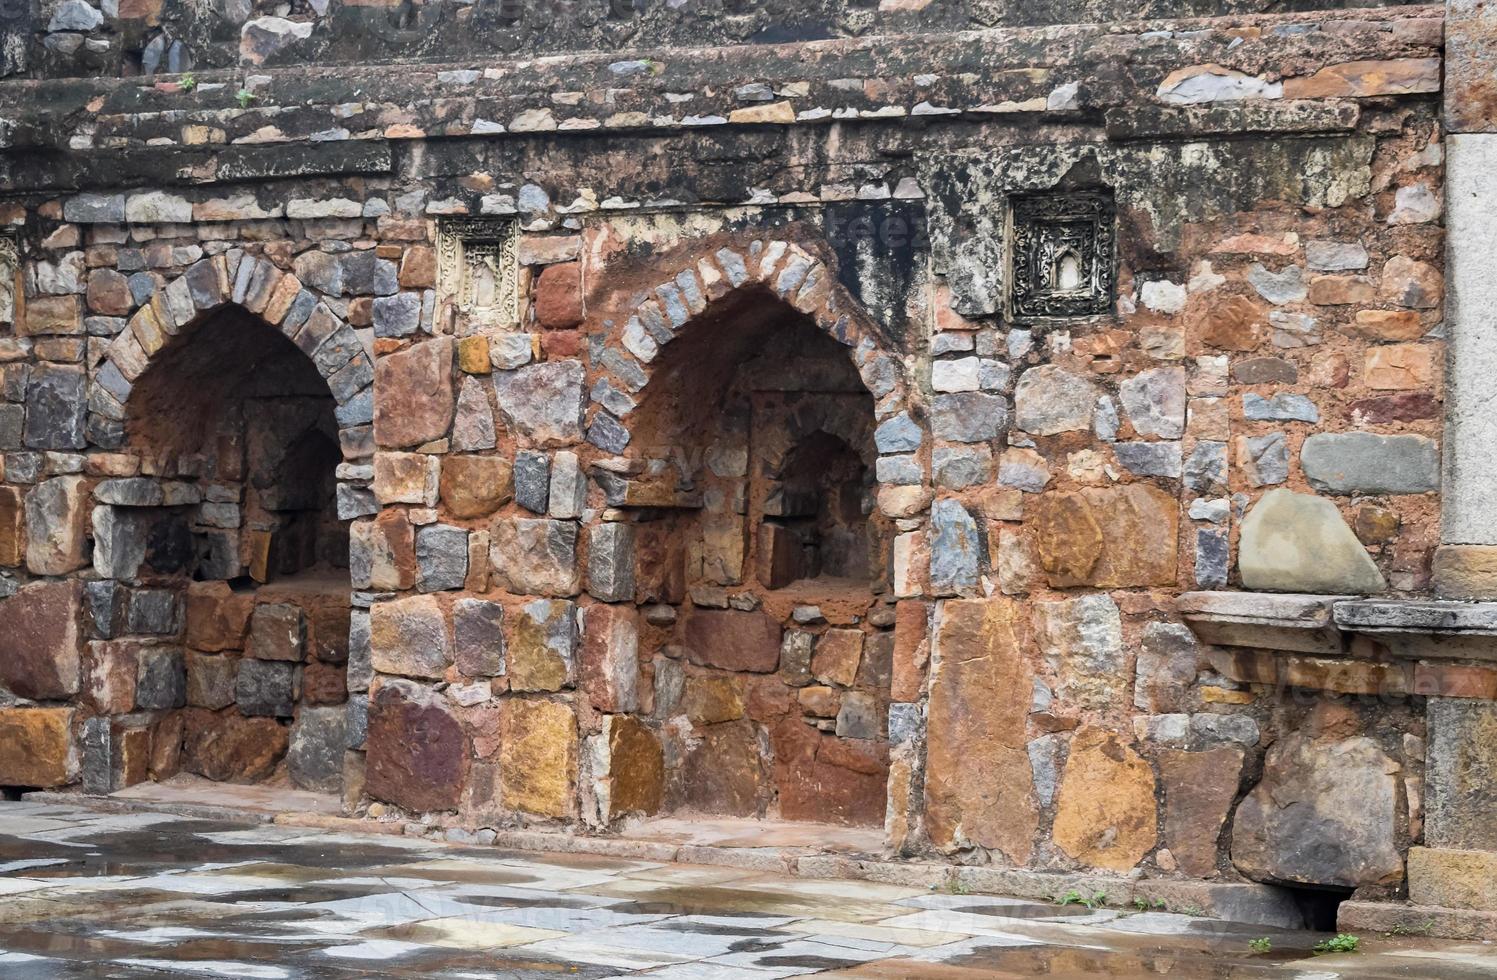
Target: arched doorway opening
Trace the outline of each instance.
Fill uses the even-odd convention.
[[[95,490],[95,567],[124,598],[127,613],[111,632],[109,655],[135,657],[139,664],[135,708],[148,710],[152,730],[150,776],[161,781],[179,773],[218,782],[288,782],[298,789],[329,793],[341,790],[345,746],[349,618],[348,526],[336,513],[336,471],[342,460],[335,402],[318,362],[286,335],[236,305],[208,312],[163,345],[135,380],[125,405],[123,455],[138,461],[136,474],[103,481]],[[147,775],[138,769],[116,779],[126,785]],[[161,610],[154,618],[134,615],[136,607]]]

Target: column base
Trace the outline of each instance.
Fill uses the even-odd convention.
[[[1427,906],[1390,902],[1346,901],[1338,909],[1337,926],[1339,931],[1386,934],[1462,940],[1486,941],[1497,939],[1497,913],[1436,906]]]
[[[1486,601],[1497,600],[1497,545],[1443,545],[1435,550],[1432,568],[1433,582],[1437,594],[1444,599]]]
[[[1423,847],[1411,847],[1408,856],[1407,873],[1410,900],[1414,905],[1437,906],[1491,912],[1497,912],[1497,851]]]
[[[1409,850],[1407,865],[1409,902],[1346,901],[1339,907],[1337,929],[1350,932],[1363,931],[1459,940],[1497,941],[1497,851],[1415,847]]]

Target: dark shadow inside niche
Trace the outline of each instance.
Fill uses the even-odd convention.
[[[766,497],[757,530],[757,576],[764,587],[776,590],[803,579],[846,579],[867,581],[873,574],[873,550],[876,543],[870,539],[867,509],[872,497],[871,474],[861,457],[842,438],[819,429],[796,444]]]
[[[164,536],[159,551],[163,560],[149,562],[161,574],[188,570],[181,560],[183,527],[190,538],[194,578],[233,580],[247,575],[260,583],[306,573],[347,568],[348,527],[336,517],[336,469],[341,460],[334,400],[312,360],[279,331],[240,309],[229,306],[184,331],[152,361],[132,389],[126,422],[127,446],[141,456],[148,472],[196,483],[203,502],[176,516],[159,515],[151,533]]]
[[[729,409],[727,398],[736,374],[757,355],[775,350],[776,341],[788,333],[819,332],[810,318],[789,307],[767,289],[760,287],[736,292],[712,304],[667,345],[662,348],[645,398],[633,415],[631,428],[646,450],[674,446],[687,440],[689,432],[715,420],[717,414]],[[845,362],[848,350],[822,337]]]

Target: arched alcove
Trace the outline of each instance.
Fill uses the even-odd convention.
[[[873,575],[879,538],[872,534],[869,518],[873,510],[873,473],[858,453],[841,438],[820,428],[801,439],[786,457],[780,469],[766,473],[767,490],[755,528],[756,575],[760,584],[773,590],[811,579],[829,583],[837,580],[868,581]]]
[[[749,287],[724,296],[681,327],[653,363],[654,375],[628,420],[630,454],[670,506],[628,508],[640,539],[640,598],[673,614],[648,616],[640,648],[655,676],[653,723],[665,748],[666,811],[877,826],[884,819],[888,752],[885,734],[892,636],[870,624],[871,613],[884,605],[890,527],[876,509],[873,479],[875,405],[848,348],[769,288]]]
[[[158,473],[196,481],[206,504],[225,505],[198,510],[198,552],[205,560],[193,570],[198,580],[248,577],[261,584],[304,573],[333,573],[347,567],[347,525],[336,518],[336,468],[341,461],[334,399],[312,360],[282,333],[237,306],[225,306],[162,349],[136,381],[126,409],[126,447]],[[226,511],[237,505],[239,525],[219,528]]]
[[[135,458],[138,473],[102,481],[95,490],[96,569],[125,592],[132,609],[141,593],[157,594],[172,613],[149,624],[128,616],[115,642],[150,647],[146,655],[166,678],[150,707],[170,713],[157,723],[180,733],[180,769],[213,781],[250,782],[286,779],[297,788],[332,793],[342,786],[350,597],[347,523],[337,517],[336,472],[341,460],[337,406],[320,362],[286,333],[235,303],[209,309],[173,332],[133,379],[123,406],[121,455]]]

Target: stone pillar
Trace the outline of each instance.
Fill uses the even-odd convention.
[[[1497,417],[1497,101],[1489,94],[1492,58],[1497,55],[1497,5],[1478,0],[1448,0],[1445,73],[1447,280],[1445,323],[1449,340],[1441,536],[1433,567],[1435,589],[1444,599],[1497,600]],[[1427,701],[1428,738],[1425,777],[1426,816],[1423,847],[1411,848],[1407,871],[1410,897],[1414,904],[1462,909],[1497,910],[1497,702],[1475,698],[1430,697]]]
[[[1497,133],[1451,134],[1446,143],[1447,257],[1446,327],[1449,339],[1449,367],[1447,384],[1441,543],[1434,560],[1435,587],[1443,598],[1497,600],[1497,455],[1497,345]]]
[[[1497,55],[1497,6],[1471,0],[1449,0],[1447,7],[1447,59],[1445,76],[1447,279],[1445,323],[1449,344],[1449,368],[1447,377],[1441,546],[1434,557],[1434,584],[1441,597],[1456,599],[1497,599],[1497,476],[1497,400],[1492,397],[1497,381],[1497,209],[1497,101],[1488,94],[1491,59]]]
[[[1418,905],[1497,911],[1497,788],[1497,702],[1481,699],[1430,697],[1427,704],[1429,735],[1427,750],[1424,846],[1410,849],[1408,879],[1411,900]]]

